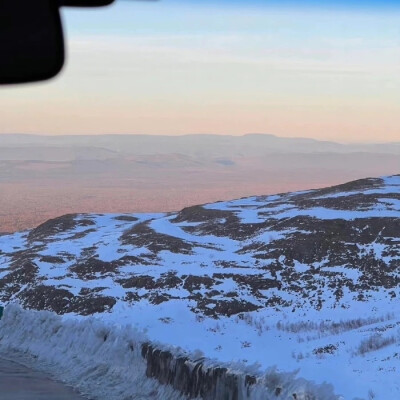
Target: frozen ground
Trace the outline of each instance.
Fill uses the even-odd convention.
[[[334,384],[335,392],[347,400],[356,398],[390,400],[400,398],[400,386],[397,379],[400,366],[400,319],[397,314],[400,303],[400,175],[376,179],[367,179],[325,189],[235,200],[188,208],[178,213],[160,214],[71,215],[52,220],[30,231],[0,237],[0,295],[3,302],[18,302],[26,308],[50,310],[63,315],[64,320],[81,320],[93,314],[109,327],[131,325],[146,333],[150,341],[177,347],[223,362],[239,362],[250,367],[256,363],[261,373],[275,364],[281,372],[299,370],[298,375],[319,384],[329,382]]]
[[[337,400],[330,385],[315,385],[292,374],[280,374],[274,368],[260,375],[255,368],[236,363],[222,363],[217,360],[206,360],[197,353],[186,353],[172,346],[158,345],[160,349],[174,356],[170,363],[166,357],[153,357],[144,357],[143,348],[149,344],[147,335],[132,327],[107,324],[98,319],[88,318],[80,320],[62,318],[50,312],[24,310],[14,305],[9,305],[0,324],[0,354],[9,358],[15,358],[37,370],[51,372],[53,376],[73,386],[92,399],[101,400],[170,400],[199,399],[198,394],[205,400],[260,400],[293,399],[293,392],[298,400],[318,399],[323,400]],[[182,390],[174,390],[172,386],[187,387],[191,391],[186,396],[181,394]],[[165,386],[165,381],[172,379],[175,383]],[[186,358],[183,364],[178,362],[181,355]],[[226,368],[228,374],[221,373],[220,366]],[[253,380],[252,385],[246,383],[250,375]],[[149,376],[149,369],[157,374]],[[195,385],[200,389],[193,393]]]

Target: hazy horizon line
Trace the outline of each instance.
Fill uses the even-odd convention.
[[[309,136],[282,136],[277,134],[253,132],[239,134],[215,133],[194,133],[160,134],[126,133],[98,133],[94,134],[74,133],[66,133],[62,134],[50,133],[12,133],[0,132],[0,136],[26,136],[49,137],[67,137],[71,136],[78,137],[114,136],[134,136],[174,138],[178,137],[201,136],[221,136],[235,138],[250,136],[267,136],[280,139],[297,140],[311,140],[322,143],[331,143],[344,145],[361,144],[375,145],[384,144],[400,144],[400,140],[396,141],[391,140],[385,141],[371,141],[367,140],[363,141],[359,140],[346,141],[334,140],[320,139]]]

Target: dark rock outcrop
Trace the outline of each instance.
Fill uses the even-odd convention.
[[[254,376],[232,372],[227,367],[210,366],[206,366],[203,360],[193,361],[184,356],[175,356],[170,351],[158,349],[147,343],[142,345],[142,355],[146,362],[147,366],[146,373],[147,377],[157,379],[160,383],[171,386],[191,399],[200,398],[204,400],[243,400],[250,397],[250,387],[255,384],[257,380]]]

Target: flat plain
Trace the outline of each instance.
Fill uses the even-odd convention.
[[[69,213],[156,212],[177,211],[187,206],[250,196],[280,193],[324,187],[369,176],[381,176],[399,173],[400,167],[400,147],[399,143],[368,145],[344,145],[307,139],[294,139],[280,138],[270,135],[247,135],[239,137],[210,135],[193,135],[173,137],[131,135],[75,136],[70,137],[58,136],[4,135],[0,136],[0,232],[12,232],[32,228],[49,219]]]

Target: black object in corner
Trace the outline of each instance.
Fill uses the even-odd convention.
[[[84,7],[94,7],[105,6],[109,5],[115,1],[113,0],[59,0],[59,4],[63,6]]]
[[[64,45],[62,27],[58,4],[55,0],[0,0],[0,84],[23,83],[48,79],[56,75],[61,70],[64,63]]]
[[[64,42],[62,26],[59,10],[59,6],[96,7],[110,5],[115,0],[0,0],[0,84],[9,84],[33,82],[50,79],[59,73],[64,64]]]

